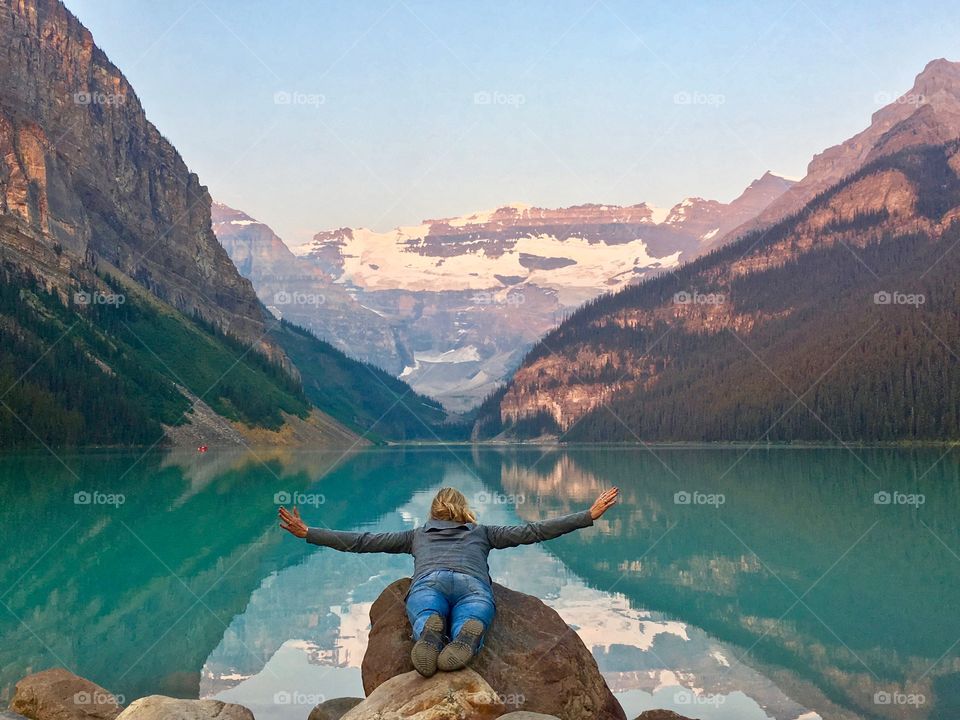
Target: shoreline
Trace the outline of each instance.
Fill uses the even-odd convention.
[[[744,441],[687,441],[559,442],[544,440],[516,441],[420,441],[386,442],[355,447],[350,452],[365,452],[400,449],[474,448],[507,449],[545,448],[561,450],[608,449],[676,449],[755,450],[878,449],[910,450],[915,449],[947,449],[960,448],[960,439],[951,440],[897,441],[853,441],[844,443],[807,441],[788,441],[761,443]],[[154,451],[161,453],[174,451],[189,452],[189,448],[164,445],[93,445],[0,447],[0,454],[30,453],[35,452],[45,454],[54,450],[65,453],[108,452],[141,452],[145,454]],[[285,446],[250,444],[215,446],[208,447],[210,452],[229,450],[244,452],[282,449],[289,452],[315,452],[342,453],[345,449],[340,446],[291,445]]]

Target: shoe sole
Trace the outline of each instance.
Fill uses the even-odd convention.
[[[470,646],[454,640],[443,649],[437,660],[438,669],[447,672],[459,670],[467,666],[474,656],[473,652]],[[476,620],[468,620],[461,629],[461,634],[468,634],[477,638],[483,635],[484,625]]]
[[[414,645],[411,651],[411,661],[416,671],[424,677],[431,677],[437,672],[438,664],[438,657],[440,653],[435,646],[422,640],[418,640]],[[443,619],[438,615],[433,615],[425,622],[424,631],[431,630],[442,634],[445,628]]]

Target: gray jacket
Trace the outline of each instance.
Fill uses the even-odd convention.
[[[305,539],[309,543],[329,547],[344,552],[367,553],[375,552],[412,554],[414,558],[414,580],[434,570],[445,569],[464,573],[491,583],[487,559],[489,551],[550,540],[575,530],[593,525],[590,510],[551,519],[512,526],[498,526],[437,520],[432,519],[420,527],[407,531],[380,533],[336,531],[322,528],[309,528]]]

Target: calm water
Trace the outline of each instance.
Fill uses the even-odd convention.
[[[342,529],[411,527],[423,521],[432,495],[441,485],[458,485],[490,523],[519,522],[584,508],[605,486],[620,485],[624,500],[594,528],[541,545],[498,552],[490,562],[495,580],[543,598],[578,630],[631,717],[649,707],[664,707],[707,720],[875,718],[960,718],[960,554],[958,454],[937,451],[843,450],[655,449],[568,450],[420,449],[368,451],[344,459],[335,454],[149,454],[102,452],[53,457],[41,453],[0,456],[0,542],[0,695],[8,701],[17,678],[57,664],[94,680],[127,700],[152,693],[193,697],[214,695],[249,705],[260,720],[304,718],[320,696],[362,695],[359,666],[366,642],[368,607],[387,583],[410,572],[409,557],[341,554],[298,542],[275,528],[275,500],[297,495],[308,522]]]

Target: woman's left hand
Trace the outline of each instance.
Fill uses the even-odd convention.
[[[285,507],[281,506],[278,512],[280,519],[280,527],[299,538],[305,538],[307,534],[307,527],[301,519],[298,509],[295,505],[291,514]]]
[[[619,496],[619,487],[614,487],[603,492],[596,500],[590,508],[590,513],[593,520],[595,520],[602,516],[609,508],[616,504]]]

